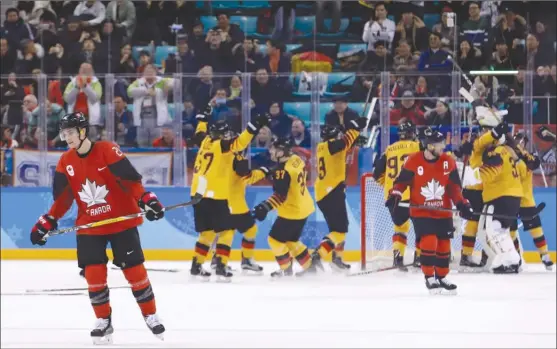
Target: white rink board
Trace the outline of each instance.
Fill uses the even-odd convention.
[[[164,342],[160,342],[147,330],[130,290],[126,289],[111,290],[111,304],[113,309],[114,347],[208,348],[223,347],[247,348],[280,347],[339,347],[427,347],[431,348],[466,347],[556,347],[556,272],[546,272],[538,265],[528,265],[529,270],[521,275],[450,274],[451,280],[459,286],[459,296],[431,296],[427,294],[421,274],[392,271],[358,277],[326,276],[286,281],[270,281],[269,277],[238,277],[230,284],[190,282],[188,273],[150,273],[159,313],[167,329]],[[94,316],[87,296],[22,296],[5,294],[23,292],[27,289],[71,288],[86,287],[84,280],[78,276],[76,262],[28,261],[1,261],[1,348],[44,347],[93,347],[89,335],[94,323]],[[189,263],[150,262],[147,267],[189,269]],[[109,285],[120,286],[127,284],[120,272],[109,268]],[[265,264],[266,275],[277,267],[273,264]]]

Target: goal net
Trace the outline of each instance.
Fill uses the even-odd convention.
[[[392,242],[394,231],[394,226],[389,211],[385,206],[384,191],[383,187],[376,182],[371,174],[363,174],[361,181],[361,259],[362,269],[371,268],[384,268],[392,265],[393,261]],[[460,257],[462,246],[462,233],[464,230],[465,221],[455,214],[454,223],[456,229],[454,237],[451,241],[451,268],[455,268],[460,261]],[[415,249],[415,233],[411,223],[411,227],[407,237],[407,245],[404,256],[404,263],[409,265],[413,261]],[[473,257],[474,261],[479,262],[481,258],[481,245],[477,239]]]

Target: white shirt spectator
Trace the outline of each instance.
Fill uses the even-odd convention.
[[[95,26],[101,24],[105,20],[106,16],[106,9],[104,5],[98,0],[86,0],[77,5],[74,11],[74,16],[87,15],[93,15],[95,18],[86,22],[91,26]],[[88,8],[87,4],[93,4]]]
[[[382,40],[388,43],[387,51],[391,51],[393,39],[394,39],[396,26],[393,20],[386,18],[381,21],[381,23],[377,21],[369,21],[365,24],[363,33],[362,38],[363,41],[368,43],[368,51],[375,51],[374,45],[376,41]]]

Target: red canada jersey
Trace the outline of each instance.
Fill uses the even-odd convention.
[[[409,156],[394,184],[393,189],[403,193],[406,188],[410,186],[410,204],[414,205],[435,207],[439,208],[452,209],[452,203],[458,203],[464,200],[461,193],[461,185],[456,163],[452,157],[446,154],[443,154],[435,160],[427,160],[424,156],[424,152],[418,152]],[[452,212],[415,208],[411,208],[410,213],[411,217],[440,218],[452,218]]]
[[[116,144],[105,141],[100,141],[92,144],[91,150],[87,154],[79,155],[76,150],[71,149],[63,153],[57,165],[53,182],[54,203],[48,214],[59,220],[70,208],[75,199],[78,209],[76,225],[80,225],[108,219],[140,212],[138,201],[145,190],[141,182],[141,177]],[[93,228],[78,230],[76,234],[102,235],[116,233],[138,226],[143,222],[142,217],[128,220]]]

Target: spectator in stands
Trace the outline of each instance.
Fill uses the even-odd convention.
[[[230,45],[231,47],[238,43],[242,43],[244,41],[245,35],[242,29],[236,24],[230,23],[230,19],[228,13],[217,13],[216,18],[217,16],[218,24],[212,30],[217,33],[222,37],[222,41]]]
[[[137,128],[134,124],[133,114],[127,109],[127,104],[124,98],[120,96],[115,96],[113,101],[114,107],[114,118],[116,137],[116,141],[119,145],[124,146],[133,147],[137,147]]]
[[[387,48],[388,44],[386,41],[379,40],[374,42],[374,50],[367,52],[365,60],[361,64],[359,70],[361,72],[365,71],[368,72],[377,72],[386,71],[391,69],[393,64],[393,57],[389,53]]]
[[[253,142],[253,146],[257,148],[262,148],[267,149],[270,147],[272,138],[272,133],[269,127],[265,126],[260,129],[258,133],[255,137]]]
[[[82,45],[81,51],[70,56],[71,63],[74,67],[74,72],[78,70],[82,63],[88,63],[93,66],[94,70],[100,74],[108,73],[108,66],[107,57],[103,57],[101,53],[97,51],[97,46],[101,41],[98,33],[96,30],[92,36],[87,31],[83,31],[81,39]]]
[[[498,77],[491,75],[481,75],[475,77],[474,81],[474,85],[475,89],[471,89],[471,93],[474,98],[479,99],[485,100],[489,105],[493,105],[499,101],[498,92],[500,84],[499,83]],[[479,70],[488,70],[488,67],[482,66]]]
[[[206,40],[207,36],[204,33],[204,27],[202,23],[198,20],[193,23],[193,27],[191,35],[188,35],[188,44],[190,49],[196,54],[202,51],[206,44]]]
[[[102,25],[100,36],[101,43],[97,45],[97,50],[110,65],[109,72],[114,72],[119,62],[119,51],[123,44],[130,42],[125,37],[126,33],[124,27],[116,27],[114,22],[107,20]]]
[[[267,40],[267,56],[265,57],[264,66],[269,74],[271,74],[277,81],[279,88],[289,88],[291,91],[291,86],[288,86],[289,82],[289,75],[291,71],[291,58],[289,54],[285,52],[286,48],[284,44],[276,40]]]
[[[438,33],[432,32],[429,37],[429,48],[422,53],[419,60],[418,65],[418,70],[423,71],[448,71],[452,68],[452,64],[448,59],[448,52],[441,49],[441,35]]]
[[[416,82],[414,89],[414,97],[416,97],[415,103],[415,107],[424,112],[426,108],[433,108],[435,104],[434,100],[434,96],[439,95],[447,95],[451,92],[447,90],[441,90],[441,94],[433,88],[429,89],[427,79],[423,76],[419,76]]]
[[[447,25],[448,16],[449,13],[453,12],[451,8],[447,6],[445,6],[442,11],[441,22],[433,26],[432,31],[440,34],[441,38],[441,48],[446,51],[452,54],[455,48],[455,39],[459,33],[458,26],[457,27],[453,21],[452,26]]]
[[[23,133],[22,137],[23,143],[23,148],[26,149],[38,149],[40,140],[44,136],[44,132],[41,128],[37,127],[38,128],[34,128],[32,132],[27,132]]]
[[[161,13],[158,19],[159,25],[159,29],[161,33],[163,42],[167,45],[175,45],[175,36],[173,31],[169,30],[172,25],[182,25],[184,32],[191,32],[192,25],[198,16],[198,11],[196,8],[194,1],[177,0],[175,1],[160,1]]]
[[[18,10],[15,8],[9,8],[5,11],[6,19],[4,22],[3,29],[3,33],[2,37],[4,37],[8,40],[9,46],[15,48],[13,49],[18,49],[22,40],[27,39],[33,40],[34,38],[33,32],[31,26],[23,21],[19,16]]]
[[[169,55],[168,59],[163,63],[165,74],[175,73],[179,71],[184,74],[191,74],[197,72],[197,65],[194,54],[190,49],[187,38],[187,34],[180,34],[176,36],[177,55]],[[178,69],[178,65],[181,65],[180,70]]]
[[[197,79],[194,79],[189,86],[189,93],[192,97],[195,108],[198,113],[202,112],[210,101],[213,96],[214,91],[220,87],[220,86],[217,82],[213,82],[213,70],[211,66],[203,66],[199,71],[197,75]]]
[[[18,1],[18,8],[20,17],[27,23],[32,27],[36,27],[39,25],[41,16],[46,13],[56,16],[56,13],[53,9],[49,1]]]
[[[6,38],[0,38],[0,58],[1,62],[0,67],[0,75],[7,75],[15,71],[16,64],[17,58],[17,50],[13,49]]]
[[[375,5],[375,20],[371,19],[365,24],[362,39],[366,43],[368,44],[368,51],[375,51],[375,44],[377,41],[381,41],[385,42],[387,51],[392,52],[393,48],[393,42],[395,35],[395,30],[396,26],[394,22],[387,18],[388,13],[384,3],[379,3]]]
[[[82,63],[79,69],[78,75],[72,78],[70,82],[66,87],[64,94],[64,99],[67,104],[67,109],[68,113],[77,112],[81,112],[89,119],[91,138],[96,139],[100,134],[99,129],[102,125],[100,104],[103,89],[101,84],[94,74],[93,66],[89,63]]]
[[[523,54],[524,60],[523,62],[526,66],[527,62],[532,62],[532,69],[536,69],[540,66],[548,66],[555,62],[555,53],[553,50],[549,51],[552,54],[548,54],[548,52],[540,48],[538,39],[534,34],[529,34],[526,39],[526,50]]]
[[[7,107],[13,103],[19,105],[19,109],[21,109],[21,101],[25,98],[25,93],[23,87],[17,80],[15,73],[10,73],[6,81],[3,81],[0,89],[1,99],[0,99],[3,108]],[[7,122],[1,122],[5,124]]]
[[[137,68],[137,73],[143,73],[145,68],[148,65],[152,65],[154,62],[152,60],[151,54],[149,50],[144,49],[140,52],[139,57],[139,65]]]
[[[311,136],[309,131],[306,127],[304,123],[299,119],[295,119],[292,121],[291,132],[292,138],[294,141],[295,145],[300,147],[307,148],[311,147]]]
[[[393,59],[393,69],[396,71],[409,71],[416,70],[418,61],[419,61],[419,57],[412,54],[410,47],[406,41],[407,40],[399,40],[398,46],[395,50],[395,55]]]
[[[231,77],[230,81],[230,85],[227,90],[226,93],[228,97],[226,98],[229,100],[237,100],[241,98],[242,87],[242,83],[241,79],[239,75],[235,75]]]
[[[339,32],[341,23],[341,16],[342,0],[325,0],[323,1],[315,1],[316,11],[315,9],[317,31],[321,33],[327,33],[325,32],[335,33]],[[325,23],[325,13],[327,7],[330,11],[331,23],[330,30],[327,30]]]
[[[398,107],[390,111],[390,125],[397,125],[401,122],[406,121],[411,121],[417,126],[425,125],[425,121],[424,114],[415,106],[415,102],[414,95],[411,91],[405,91],[402,95],[402,99]]]
[[[525,71],[523,67],[519,67],[518,74],[515,76],[513,84],[510,86],[511,94],[509,97],[508,111],[509,113],[505,118],[506,122],[512,123],[523,124],[523,105],[524,87]]]
[[[515,70],[517,66],[514,63],[511,57],[507,43],[502,39],[497,39],[495,43],[496,43],[496,50],[492,54],[491,65],[491,69],[496,71],[505,70]],[[514,78],[510,75],[502,75],[498,77],[501,83],[508,85],[512,84]]]
[[[471,1],[468,6],[468,10],[469,18],[462,25],[460,34],[470,41],[474,46],[481,47],[485,47],[489,41],[489,34],[491,27],[489,19],[485,18],[480,15],[480,7],[479,2]]]
[[[274,80],[270,78],[265,67],[257,70],[254,83],[252,83],[251,96],[255,103],[257,112],[262,113],[268,112],[271,104],[277,101],[282,103],[285,99],[284,91],[279,88]]]
[[[469,40],[463,39],[459,46],[459,51],[457,60],[459,65],[463,71],[468,72],[472,70],[477,70],[481,67],[481,63],[482,51],[476,47],[473,46]]]
[[[555,57],[555,45],[554,47],[555,39],[555,34],[546,31],[546,27],[542,22],[538,21],[535,25],[535,30],[534,34],[539,42],[538,48],[542,52],[542,56],[547,57],[553,57],[553,61],[549,62],[548,65],[554,63]]]
[[[136,24],[136,12],[135,7],[132,1],[128,0],[113,0],[107,5],[106,12],[106,19],[114,23],[116,27],[124,29],[127,38],[131,39],[135,30]]]
[[[130,44],[124,44],[120,50],[120,56],[119,63],[113,73],[126,75],[130,76],[136,73],[138,68],[137,69],[137,64],[132,55],[132,48]]]
[[[227,93],[225,88],[220,88],[216,90],[214,97],[213,97],[210,102],[213,108],[212,118],[211,121],[214,122],[220,120],[226,120],[228,117],[229,108],[227,104]]]
[[[405,6],[403,10],[402,17],[395,29],[395,34],[394,43],[396,46],[401,39],[405,40],[410,46],[413,54],[418,55],[423,51],[427,49],[428,35],[428,31],[422,19],[421,19],[413,13],[414,9],[411,5],[406,6],[401,4],[401,6]]]
[[[11,126],[10,125],[2,124],[2,140],[0,145],[0,149],[4,150],[7,149],[11,149],[19,147],[18,141],[13,138],[13,131]]]
[[[232,71],[234,63],[232,56],[232,46],[231,41],[227,41],[224,39],[228,38],[228,34],[214,30],[209,30],[206,37],[206,43],[199,50],[195,52],[196,61],[199,66],[210,65],[215,73],[229,73]]]
[[[78,18],[74,16],[69,17],[67,22],[65,28],[60,35],[60,39],[61,43],[65,50],[67,57],[71,57],[74,55],[79,53],[82,47],[82,39],[81,41],[82,30],[80,26],[80,22]],[[64,67],[64,72],[68,74],[75,74],[75,69],[73,64],[68,64],[68,67]]]
[[[23,117],[24,123],[28,123],[31,118],[32,113],[38,108],[38,101],[36,96],[32,94],[27,94],[23,99],[23,110],[24,114]]]
[[[437,100],[435,108],[427,110],[424,115],[427,125],[434,126],[451,126],[452,120],[452,114],[448,104],[444,99]]]
[[[16,63],[16,70],[18,74],[22,75],[31,74],[34,69],[40,69],[42,64],[42,59],[45,53],[43,47],[39,44],[35,43],[30,39],[24,39],[20,44],[21,49],[18,53],[18,60]]]
[[[78,4],[74,11],[74,16],[80,17],[82,27],[94,27],[99,26],[105,20],[106,16],[106,9],[104,5],[100,0],[85,0]]]
[[[59,134],[59,123],[62,118],[65,114],[65,111],[63,107],[57,104],[51,103],[50,101],[46,101],[46,109],[47,139],[51,147],[54,147],[56,143],[60,141]],[[31,116],[28,123],[28,134],[34,134],[34,129],[40,126],[40,107],[37,106],[31,113]]]
[[[233,47],[232,52],[234,57],[235,65],[235,70],[242,72],[255,72],[259,68],[263,66],[264,58],[263,54],[259,50],[259,43],[257,39],[252,40],[250,39],[244,39],[243,44],[237,44]]]
[[[549,109],[546,115],[549,115],[549,123],[553,124],[557,124],[557,98],[556,100],[557,94],[557,67],[554,63],[550,69],[550,76],[545,82],[544,89],[544,93],[552,98],[549,99]],[[543,118],[544,114],[541,114]],[[545,120],[544,123],[548,123]]]
[[[153,141],[152,146],[156,148],[174,148],[175,136],[175,132],[173,128],[172,124],[165,124],[167,125],[163,125],[161,137],[158,138]],[[187,146],[183,138],[182,141],[182,145],[184,148]]]
[[[40,44],[47,52],[51,49],[50,48],[60,43],[60,39],[57,32],[56,23],[57,19],[55,14],[50,11],[45,11],[40,17],[40,22],[38,25],[38,29],[37,36],[34,41]]]
[[[348,101],[346,96],[338,96],[334,98],[334,106],[332,110],[328,112],[325,116],[325,124],[332,125],[339,125],[344,127],[348,130],[349,122],[358,118],[358,113],[350,108],[348,106]]]
[[[292,124],[292,119],[285,113],[281,109],[281,103],[273,102],[269,109],[269,113],[271,120],[269,126],[273,134],[279,137],[286,137],[291,130]]]
[[[527,27],[527,23],[525,19],[520,14],[515,14],[513,10],[506,6],[503,10],[502,14],[496,17],[496,25],[493,31],[493,39],[496,41],[503,41],[507,43],[512,43],[516,39],[520,40],[525,39],[526,35]]]
[[[140,146],[147,146],[160,136],[160,127],[171,121],[168,108],[168,95],[172,88],[173,83],[172,79],[157,77],[157,71],[154,65],[150,64],[145,67],[143,76],[130,85],[128,89],[128,93],[129,97],[133,98],[133,111],[134,125],[138,127],[137,132],[137,141]]]
[[[183,138],[187,139],[191,138],[194,134],[197,124],[196,113],[194,105],[190,99],[186,99],[183,104],[184,109],[182,113],[182,126]]]
[[[140,45],[142,46],[150,44],[158,45],[161,43],[162,39],[158,24],[158,20],[160,17],[161,8],[159,2],[151,1],[134,2],[136,13],[136,23],[139,23],[134,32],[132,43],[135,45]]]

